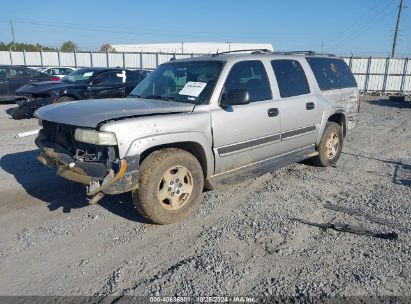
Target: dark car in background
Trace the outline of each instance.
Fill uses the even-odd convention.
[[[16,97],[16,90],[25,85],[29,83],[43,81],[47,81],[52,80],[52,76],[46,74],[24,66],[0,65],[0,101],[14,101]]]
[[[18,106],[11,114],[14,119],[20,119],[32,117],[35,110],[47,104],[64,102],[76,100],[89,99],[114,98],[122,98],[127,97],[134,87],[144,79],[147,74],[146,70],[130,70],[118,68],[81,68],[65,76],[59,82],[51,81],[32,83],[21,88],[16,92],[19,97],[15,100]]]
[[[67,75],[76,70],[76,68],[68,67],[44,67],[36,69],[41,72],[49,75],[53,77],[53,80],[58,81],[64,77],[66,75]]]

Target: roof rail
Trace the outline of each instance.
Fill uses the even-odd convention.
[[[318,54],[314,51],[308,50],[307,51],[303,50],[297,50],[293,51],[276,51],[272,53],[277,54],[286,54],[284,55],[293,54],[307,54],[311,55]]]
[[[318,53],[314,51],[309,50],[283,51],[271,51],[267,49],[245,49],[241,50],[237,50],[222,52],[218,52],[210,55],[214,57],[223,54],[227,54],[241,52],[251,52],[251,54],[261,54],[265,53],[270,54],[291,55],[296,54],[306,55],[310,55],[315,56],[315,55],[322,56],[336,57],[334,54]]]
[[[214,57],[217,56],[218,56],[222,54],[226,54],[240,52],[264,52],[266,53],[271,52],[270,50],[266,49],[244,49],[240,50],[236,50],[223,52],[218,52],[210,55]]]
[[[290,55],[294,54],[311,55],[317,55],[322,56],[320,55],[334,57],[336,56],[333,54],[322,53],[318,53],[314,51],[309,50],[307,51],[300,51],[296,50],[298,51],[276,51],[271,53],[275,54],[279,54]]]

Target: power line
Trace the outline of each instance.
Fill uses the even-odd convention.
[[[362,21],[363,21],[366,16],[371,14],[371,12],[372,12],[382,4],[387,2],[384,1],[386,0],[382,0],[379,2],[370,9],[367,9],[365,13],[359,16],[359,18],[357,19],[347,27],[336,35],[336,37],[342,37],[342,36],[353,28]]]
[[[256,32],[243,32],[228,33],[205,31],[173,31],[167,30],[135,28],[129,29],[104,26],[83,25],[70,23],[63,23],[59,22],[53,23],[49,23],[42,21],[38,21],[34,19],[24,19],[14,18],[15,22],[22,24],[26,24],[54,28],[60,28],[93,32],[122,34],[134,36],[153,36],[168,37],[170,33],[174,33],[179,34],[180,37],[195,38],[201,35],[216,35],[222,39],[226,39],[226,36],[235,36],[242,37],[247,36],[255,38],[264,38],[281,40],[285,40],[289,39],[292,40],[288,32],[279,33],[279,32],[272,33]],[[306,33],[294,33],[293,36],[301,36],[308,37]],[[281,38],[278,36],[284,36]]]
[[[360,28],[362,29],[357,29],[357,30],[353,35],[349,36],[344,39],[340,40],[340,42],[334,46],[339,46],[347,41],[352,41],[356,39],[366,32],[373,28],[375,25],[385,19],[392,14],[395,9],[395,7],[391,8],[389,11],[384,14],[382,14],[386,8],[389,6],[386,6],[378,12],[374,17],[373,22],[366,24],[365,27]],[[392,4],[392,3],[393,2],[389,3]]]

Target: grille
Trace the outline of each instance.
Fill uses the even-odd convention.
[[[48,140],[56,143],[73,153],[75,153],[76,147],[76,143],[74,137],[75,127],[59,124],[52,122],[47,121],[43,121],[43,134],[47,136]]]

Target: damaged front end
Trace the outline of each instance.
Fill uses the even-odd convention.
[[[55,101],[56,97],[49,94],[28,94],[16,93],[19,97],[15,99],[15,103],[19,106],[29,106],[34,110],[35,110],[43,106],[51,104]]]
[[[69,180],[87,185],[87,194],[92,197],[89,203],[94,204],[106,194],[120,194],[138,188],[139,168],[139,156],[124,157],[123,160],[119,158],[117,146],[108,140],[104,138],[98,142],[93,141],[89,134],[93,132],[98,134],[98,131],[81,129],[71,126],[59,124],[47,121],[42,121],[43,127],[35,141],[40,150],[40,154],[37,158],[40,162],[49,167],[56,166],[58,175]],[[104,131],[99,133],[104,135]]]

